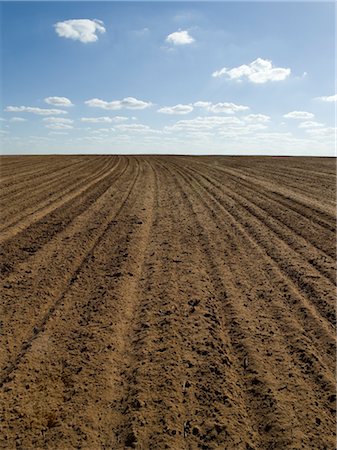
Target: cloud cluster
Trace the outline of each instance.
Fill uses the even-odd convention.
[[[258,58],[246,66],[246,64],[231,69],[223,68],[212,73],[212,77],[220,77],[225,76],[231,80],[241,81],[244,79],[246,79],[253,83],[260,84],[265,83],[269,81],[281,81],[286,79],[291,73],[291,69],[289,68],[274,67],[272,61],[268,60],[265,60],[261,58]]]
[[[128,117],[120,116],[110,117],[104,116],[102,117],[82,117],[81,120],[82,122],[93,123],[118,123],[123,122],[128,120]]]
[[[239,117],[233,116],[228,117],[218,116],[199,116],[195,118],[187,120],[181,120],[170,126],[164,127],[164,132],[168,133],[173,132],[181,132],[189,134],[194,133],[203,134],[211,132],[213,133],[217,132],[223,135],[235,135],[246,134],[258,130],[263,130],[267,128],[266,121],[267,123],[270,117],[256,114],[258,115],[251,115]]]
[[[74,40],[77,40],[83,43],[88,43],[95,42],[99,39],[96,33],[105,33],[105,29],[104,24],[101,20],[95,19],[94,20],[88,19],[73,19],[61,22],[57,22],[54,26],[56,32],[58,36]]]
[[[73,127],[73,120],[65,118],[53,117],[47,117],[49,118],[44,118],[43,120],[46,124],[46,128],[48,128],[54,130],[65,130],[72,129]]]
[[[12,117],[10,120],[10,122],[26,122],[27,120],[27,119],[20,117]]]
[[[124,108],[127,109],[144,109],[152,106],[152,102],[147,102],[131,97],[127,97],[122,100],[117,100],[109,102],[107,101],[95,98],[85,101],[85,104],[89,106],[103,109],[108,110],[119,110]]]
[[[337,94],[329,96],[325,96],[317,97],[317,100],[320,100],[326,102],[336,102],[337,100]]]
[[[324,125],[325,124],[313,121],[304,121],[306,122],[302,122],[299,124],[299,128],[306,129],[310,129],[319,127],[323,127]]]
[[[195,107],[202,108],[209,112],[216,113],[222,113],[231,114],[242,111],[248,110],[249,108],[248,106],[240,105],[234,104],[236,103],[222,102],[216,103],[214,104],[210,102],[203,101],[199,101],[195,103],[194,104]]]
[[[159,113],[162,113],[172,115],[180,115],[187,114],[193,111],[193,106],[191,105],[177,104],[177,105],[170,107],[163,107],[159,109],[158,110]]]
[[[182,31],[177,31],[170,34],[166,37],[166,42],[175,45],[185,45],[192,44],[195,40],[189,33],[187,30],[180,30]]]
[[[150,130],[150,128],[148,125],[138,124],[124,124],[120,125],[117,125],[116,128],[120,131],[127,132],[145,132]]]
[[[69,99],[65,97],[59,97],[55,96],[53,97],[48,97],[44,99],[45,103],[55,106],[68,107],[73,106],[72,102]]]
[[[187,114],[191,112],[196,108],[204,109],[205,111],[217,114],[221,113],[232,114],[239,112],[248,110],[249,108],[248,106],[238,105],[234,103],[226,102],[213,103],[205,101],[199,101],[192,104],[178,104],[174,106],[168,107],[163,107],[157,110],[159,111],[157,112],[172,115],[182,115]]]
[[[58,109],[49,109],[36,107],[22,106],[7,106],[5,109],[6,112],[26,112],[39,115],[52,115],[67,114],[67,111],[62,110]]]
[[[314,114],[309,112],[303,111],[293,111],[288,113],[283,116],[285,118],[296,119],[300,119],[305,120],[314,118]]]

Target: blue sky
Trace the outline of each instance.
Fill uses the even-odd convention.
[[[1,7],[2,37],[2,80],[1,129],[3,153],[146,153],[239,154],[285,154],[332,155],[334,151],[334,114],[336,102],[334,72],[334,3],[216,2],[27,2],[2,2]]]

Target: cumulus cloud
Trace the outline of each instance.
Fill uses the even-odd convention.
[[[116,116],[114,117],[113,118],[113,122],[118,123],[124,122],[128,120],[129,120],[129,118],[125,116]],[[133,117],[131,118],[134,120],[137,118]]]
[[[12,117],[10,120],[10,122],[26,122],[27,120],[27,119],[19,117]]]
[[[121,124],[123,125],[118,125],[115,127],[119,130],[124,131],[138,132],[142,132],[150,130],[150,127],[146,125],[140,124]]]
[[[22,106],[7,106],[5,110],[7,112],[26,112],[35,114],[40,115],[52,115],[67,114],[67,111],[62,110],[58,109],[50,109],[34,107]]]
[[[288,113],[283,116],[284,118],[297,119],[301,119],[305,120],[314,118],[314,114],[309,112],[303,111],[293,111]]]
[[[235,125],[242,125],[245,123],[237,117],[230,117],[212,116],[200,117],[200,116],[195,118],[187,120],[181,120],[175,123],[174,125],[165,127],[164,131],[205,131],[214,129],[222,126]]]
[[[222,116],[202,116],[187,120],[180,120],[174,124],[164,128],[164,133],[182,133],[186,136],[191,137],[202,136],[206,136],[210,133],[211,137],[217,135],[221,137],[226,137],[239,138],[240,136],[267,129],[266,121],[267,123],[270,118],[261,114],[250,114],[252,115],[239,117],[235,116],[224,117]]]
[[[51,123],[61,123],[72,124],[73,122],[73,120],[72,119],[56,117],[50,117],[42,119],[44,122]]]
[[[92,123],[118,123],[123,122],[128,120],[128,117],[121,116],[109,117],[106,116],[102,117],[85,117],[81,118],[82,123],[83,122]]]
[[[58,36],[74,40],[77,40],[83,43],[97,42],[98,38],[97,33],[105,33],[105,29],[104,24],[101,20],[95,19],[94,20],[88,19],[74,19],[61,22],[57,22],[54,26],[56,32]]]
[[[310,135],[310,137],[321,139],[335,139],[336,131],[337,131],[335,127],[315,127],[317,128],[312,128],[304,130]]]
[[[162,134],[162,130],[154,129],[147,125],[141,124],[120,124],[115,127],[119,132],[128,133],[136,133],[141,134],[145,136],[150,135]]]
[[[165,107],[158,109],[158,112],[161,113],[172,115],[180,115],[187,114],[193,111],[193,106],[189,105],[177,104],[179,105],[177,105],[170,107]]]
[[[324,125],[325,124],[313,121],[304,121],[306,122],[302,122],[299,124],[299,128],[308,129],[320,127],[323,127]]]
[[[320,100],[326,102],[336,102],[337,100],[337,94],[329,96],[327,96],[318,97],[315,99]]]
[[[195,40],[189,33],[187,30],[180,30],[182,31],[177,31],[170,34],[166,37],[166,42],[167,42],[174,45],[185,45],[192,44]]]
[[[67,107],[72,106],[74,105],[72,103],[68,98],[64,97],[59,97],[56,96],[52,97],[48,97],[44,99],[45,103],[55,106]]]
[[[64,123],[49,123],[51,124],[47,124],[46,127],[47,128],[55,130],[65,130],[72,129],[73,127],[72,125]]]
[[[241,105],[237,105],[234,103],[230,103],[226,102],[213,104],[214,103],[202,101],[199,101],[193,104],[195,105],[193,106],[201,108],[206,109],[206,111],[214,113],[222,113],[231,114],[242,111],[248,110],[250,108],[247,106]]]
[[[65,130],[72,129],[73,120],[65,118],[53,117],[47,117],[49,118],[44,118],[43,120],[46,124],[46,128],[48,128],[54,130]]]
[[[107,101],[95,98],[85,101],[85,104],[91,107],[95,107],[107,110],[119,110],[124,108],[129,109],[144,109],[149,107],[153,104],[150,102],[146,102],[132,97],[128,97],[121,100],[117,100],[109,102]]]
[[[257,58],[256,60],[247,65],[243,65],[229,69],[225,67],[212,73],[212,77],[220,77],[225,76],[231,80],[242,81],[242,79],[248,79],[251,83],[261,84],[265,83],[269,81],[282,81],[286,79],[291,73],[291,69],[289,68],[274,67],[272,61],[268,60],[265,60],[261,58]]]
[[[84,117],[80,119],[82,122],[93,123],[111,123],[113,122],[112,118],[108,117]]]
[[[245,116],[242,118],[248,122],[261,123],[265,123],[270,121],[270,116],[265,115],[261,114],[252,114]]]

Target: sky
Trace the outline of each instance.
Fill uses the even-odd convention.
[[[333,2],[117,2],[80,1],[72,2],[12,2],[1,2],[1,110],[0,115],[1,153],[9,154],[131,153],[305,155],[332,156],[335,152],[335,7]]]

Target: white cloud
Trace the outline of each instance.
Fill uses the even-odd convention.
[[[251,123],[251,122],[260,123],[265,123],[270,121],[270,116],[265,115],[261,114],[251,114],[242,118],[245,120]]]
[[[10,120],[10,122],[26,122],[27,120],[27,119],[19,117],[12,117]]]
[[[7,112],[26,112],[35,114],[40,115],[50,115],[67,114],[67,111],[62,110],[58,109],[48,109],[35,107],[21,106],[7,106],[5,110]]]
[[[249,108],[248,106],[238,105],[231,103],[226,102],[213,104],[211,102],[199,101],[193,104],[195,105],[193,106],[206,109],[208,112],[217,113],[224,113],[231,114],[242,111],[248,110]]]
[[[56,96],[52,97],[48,97],[44,99],[45,103],[55,106],[67,107],[72,106],[74,105],[72,103],[68,98],[64,97],[59,97]]]
[[[180,30],[182,31],[177,31],[170,34],[166,37],[166,42],[167,42],[174,45],[184,45],[191,44],[196,40],[191,36],[190,36],[187,30]]]
[[[65,130],[72,129],[73,120],[64,118],[54,117],[49,117],[42,120],[46,123],[47,123],[46,128],[48,128],[54,130]]]
[[[200,117],[200,116],[193,119],[185,120],[181,120],[175,123],[174,125],[165,127],[163,131],[196,131],[200,132],[214,129],[219,127],[231,125],[242,125],[245,123],[237,117],[230,117],[212,116]]]
[[[49,117],[47,118],[41,119],[45,122],[50,123],[57,123],[72,124],[74,120],[66,118],[53,117]]]
[[[151,129],[148,125],[138,124],[120,124],[122,125],[117,125],[116,127],[119,131],[126,132],[145,133],[160,133],[160,131],[158,130]]]
[[[83,122],[92,123],[118,123],[123,122],[128,120],[128,117],[121,116],[109,117],[106,116],[102,117],[85,117],[81,118],[82,123]]]
[[[302,122],[299,124],[299,128],[308,129],[320,127],[323,127],[324,125],[325,124],[313,121],[304,121],[306,122]]]
[[[125,121],[129,120],[129,118],[125,116],[116,116],[114,117],[113,118],[113,122],[118,123],[125,122]],[[135,119],[135,117],[132,117],[132,119]]]
[[[307,129],[305,130],[310,136],[314,138],[329,139],[334,139],[336,132],[336,128],[332,127],[315,127],[317,128]]]
[[[327,96],[318,97],[315,99],[320,100],[326,102],[336,102],[337,100],[337,94],[329,96]]]
[[[212,77],[219,77],[226,76],[232,80],[242,81],[243,77],[254,83],[259,84],[265,83],[269,81],[281,81],[286,79],[291,73],[291,69],[289,68],[274,67],[271,60],[265,60],[259,57],[248,65],[242,65],[231,69],[223,68],[212,73]]]
[[[108,117],[84,117],[80,119],[82,122],[93,123],[111,123],[113,122],[112,118]]]
[[[179,105],[177,105],[170,107],[165,107],[158,109],[158,112],[161,113],[173,115],[180,115],[187,114],[193,111],[193,106],[189,105],[177,104]]]
[[[314,114],[309,112],[303,111],[293,111],[283,115],[284,118],[297,119],[301,119],[305,120],[314,118]]]
[[[103,135],[108,134],[112,131],[116,131],[115,130],[114,128],[98,128],[100,129],[93,130],[92,129],[91,134]]]
[[[269,121],[269,117],[261,114],[252,114],[252,115],[240,117],[233,116],[229,117],[217,116],[201,116],[188,120],[181,120],[170,126],[164,127],[164,133],[182,133],[186,136],[206,136],[210,134],[214,139],[216,135],[222,137],[240,138],[243,135],[249,134],[258,131],[267,129],[266,121],[267,123]]]
[[[73,127],[72,125],[63,123],[49,123],[51,124],[47,124],[46,127],[47,128],[55,130],[65,130],[72,129]]]
[[[83,43],[88,43],[97,41],[98,37],[96,33],[105,33],[105,29],[104,24],[101,20],[93,19],[95,20],[85,19],[75,19],[71,20],[68,20],[61,22],[56,23],[54,26],[56,33],[61,37],[68,38],[74,40],[78,40]]]
[[[109,102],[99,99],[95,98],[85,101],[85,104],[91,107],[95,107],[100,108],[107,110],[119,110],[123,108],[130,109],[144,109],[149,107],[153,104],[150,102],[146,102],[132,97],[128,97],[121,100],[117,100]]]

